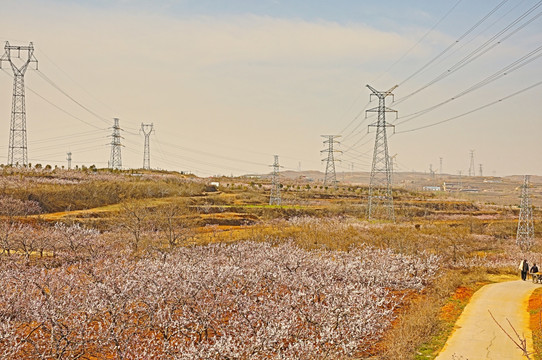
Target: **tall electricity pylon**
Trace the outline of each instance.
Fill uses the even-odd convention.
[[[443,174],[443,159],[441,156],[439,159],[440,164],[439,165],[439,173],[441,177]]]
[[[483,164],[479,164],[479,176],[482,177],[483,177]]]
[[[533,244],[534,236],[534,228],[532,210],[532,205],[529,192],[529,176],[525,174],[524,179],[524,184],[522,185],[521,200],[519,219],[518,223],[516,243],[523,250],[529,250]]]
[[[470,178],[470,176],[474,176],[476,175],[475,172],[474,154],[474,150],[470,150],[470,163],[469,170],[468,174]]]
[[[150,136],[153,131],[154,131],[153,127],[153,123],[149,124],[143,124],[142,122],[140,131],[143,133],[145,138],[144,143],[143,169],[150,170]]]
[[[385,98],[393,95],[392,91],[397,87],[397,85],[384,92],[378,91],[369,85],[366,86],[372,91],[370,98],[376,96],[379,100],[379,106],[365,111],[367,112],[378,112],[378,117],[377,121],[368,127],[376,127],[376,133],[370,181],[368,205],[368,218],[382,218],[386,217],[390,220],[395,221],[394,209],[392,191],[392,173],[390,163],[390,158],[388,152],[388,147],[386,129],[394,126],[387,123],[385,117],[386,112],[398,112],[385,106]],[[379,209],[385,207],[386,211]]]
[[[68,151],[67,156],[66,160],[68,161],[68,170],[71,169],[72,153],[73,152],[69,152]]]
[[[326,166],[324,182],[324,186],[331,186],[336,189],[338,183],[336,177],[335,164],[335,160],[334,153],[343,153],[340,151],[335,149],[334,146],[341,143],[334,139],[341,137],[341,135],[320,135],[328,140],[323,141],[324,145],[328,144],[327,145],[328,149],[321,150],[321,153],[327,152],[327,158],[321,160],[326,162]]]
[[[393,185],[393,181],[395,174],[395,173],[397,166],[397,161],[396,159],[398,154],[397,153],[392,156],[390,156],[390,168],[391,174],[390,179],[391,177],[391,182]]]
[[[6,41],[4,49],[5,53],[0,59],[0,70],[3,62],[8,62],[11,66],[14,75],[12,107],[8,154],[8,165],[28,166],[27,143],[26,118],[24,75],[30,63],[34,62],[37,70],[38,62],[34,55],[34,49],[32,41],[28,46],[12,46]],[[14,63],[13,58],[21,59],[18,65]],[[21,58],[21,52],[26,52],[26,58]]]
[[[111,146],[111,153],[110,157],[109,168],[118,170],[122,169],[121,148],[121,138],[120,131],[122,130],[120,127],[118,118],[114,118],[113,132],[111,136],[112,137]]]
[[[280,167],[279,162],[279,157],[278,155],[274,155],[274,162],[273,167],[272,180],[272,184],[270,196],[270,200],[269,204],[272,205],[281,205],[280,185],[279,172]]]

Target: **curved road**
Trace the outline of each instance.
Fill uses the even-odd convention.
[[[486,285],[475,293],[459,318],[452,334],[441,352],[435,360],[505,360],[526,359],[522,353],[498,326],[491,317],[488,310],[492,313],[495,318],[511,336],[515,336],[507,321],[507,318],[521,336],[526,337],[528,349],[532,351],[532,337],[529,328],[528,300],[533,290],[541,285],[519,280]]]

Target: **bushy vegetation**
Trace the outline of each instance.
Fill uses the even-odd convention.
[[[93,208],[118,203],[123,200],[136,199],[161,198],[171,196],[191,196],[202,193],[207,188],[204,183],[190,179],[161,175],[121,174],[66,171],[60,170],[47,172],[45,176],[37,176],[42,172],[28,171],[21,173],[17,173],[8,167],[0,178],[0,195],[10,196],[22,200],[31,200],[37,202],[44,212],[55,212]]]

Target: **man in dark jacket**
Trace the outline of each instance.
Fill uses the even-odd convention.
[[[534,280],[534,275],[536,272],[537,274],[539,270],[536,264],[536,263],[531,267],[530,272],[530,273],[533,278],[533,282]]]
[[[527,260],[523,260],[523,264],[521,272],[521,277],[524,282],[526,279],[527,274],[529,271],[529,266]]]

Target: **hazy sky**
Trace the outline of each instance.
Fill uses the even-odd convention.
[[[124,131],[122,158],[125,169],[143,166],[143,136],[138,133],[141,123],[153,123],[156,131],[151,137],[151,167],[192,172],[202,176],[268,172],[276,153],[285,169],[324,170],[322,134],[342,134],[338,170],[370,171],[375,133],[367,134],[367,125],[375,121],[374,117],[365,118],[363,111],[378,105],[376,101],[369,103],[369,84],[381,91],[399,85],[386,105],[400,112],[398,121],[392,113],[387,119],[396,126],[396,134],[389,137],[390,156],[397,153],[398,171],[428,171],[431,163],[436,171],[442,156],[444,173],[468,172],[471,149],[475,151],[476,170],[483,163],[484,175],[542,174],[542,162],[537,158],[542,151],[542,85],[517,93],[542,81],[542,25],[542,7],[534,0],[489,1],[427,0],[340,0],[336,1],[308,0],[101,0],[89,1],[35,0],[4,0],[0,17],[0,41],[9,41],[13,45],[34,43],[40,71],[30,70],[25,74],[29,162],[66,165],[66,152],[73,152],[73,164],[107,167],[112,119],[117,116]],[[0,76],[0,162],[6,162],[12,93],[11,69],[4,62]],[[467,114],[431,127],[421,127]],[[476,112],[471,110],[495,103]]]

